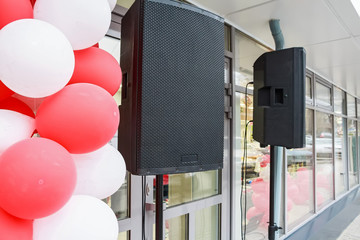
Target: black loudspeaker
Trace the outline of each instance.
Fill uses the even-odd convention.
[[[306,56],[304,48],[291,48],[267,53],[260,56],[254,63],[254,97],[253,138],[263,145],[283,146],[289,148],[300,148],[304,147],[305,141],[305,86]]]
[[[121,118],[119,129],[119,149],[125,159],[127,168],[132,174],[145,175],[166,174],[208,170],[223,168],[224,108],[224,24],[223,19],[213,14],[190,5],[174,1],[164,0],[137,0],[128,11],[122,20],[121,41],[121,67],[123,72],[122,101],[120,108]]]

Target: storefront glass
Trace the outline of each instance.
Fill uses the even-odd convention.
[[[306,144],[304,148],[287,150],[287,216],[288,228],[290,230],[314,213],[313,189],[314,185],[313,180],[314,159],[313,154],[313,137],[314,133],[313,118],[313,110],[307,109],[306,112]]]
[[[348,94],[347,95],[347,113],[348,117],[350,117],[355,118],[356,116],[356,99],[352,96]]]
[[[220,240],[220,220],[219,216],[220,212],[220,209],[218,205],[215,205],[208,208],[202,209],[196,212],[195,227],[195,239],[198,240]]]
[[[335,153],[334,160],[335,162],[335,192],[336,196],[338,196],[344,193],[347,189],[347,159],[346,136],[346,119],[341,117],[335,117],[334,119],[335,125],[335,129],[334,133],[335,141],[334,140],[335,146],[334,145]]]
[[[333,149],[332,136],[333,138],[332,129],[332,115],[325,113],[316,111],[316,139],[315,143],[316,149],[316,178],[317,190],[316,195],[317,205],[319,209],[323,207],[333,199],[333,160]]]
[[[350,188],[353,187],[359,183],[358,178],[358,161],[356,149],[357,142],[356,141],[356,128],[357,122],[354,120],[348,120],[348,150],[349,156],[348,160],[349,168],[349,184]]]
[[[269,182],[270,156],[269,147],[261,148],[259,143],[252,138],[253,125],[249,122],[248,126],[246,140],[247,144],[244,146],[246,121],[245,120],[245,113],[247,109],[247,117],[248,121],[252,119],[253,113],[253,97],[250,95],[247,96],[247,100],[245,100],[245,94],[236,94],[236,105],[239,106],[240,113],[240,128],[237,128],[238,133],[236,138],[238,148],[236,151],[236,168],[239,174],[241,172],[241,179],[237,181],[238,185],[237,185],[241,192],[241,204],[243,208],[242,212],[246,213],[246,221],[243,219],[243,225],[246,226],[246,236],[267,236],[267,223],[269,220]],[[244,158],[244,147],[247,148],[247,157]],[[243,184],[243,187],[239,187]]]
[[[129,198],[128,188],[129,178],[129,174],[127,173],[125,178],[125,182],[123,184],[120,189],[111,196],[104,200],[113,210],[118,220],[124,219],[129,217],[129,207],[128,205],[129,201],[128,196]],[[99,48],[103,49],[109,53],[120,63],[120,41],[121,40],[106,36],[99,42]],[[116,133],[109,143],[115,148],[117,148],[117,139],[118,133]],[[118,93],[114,95],[115,100],[119,105],[121,102],[121,90],[119,89]]]
[[[323,106],[328,107],[332,105],[331,96],[331,88],[322,84],[323,83],[316,82],[316,104],[319,106]]]
[[[190,173],[178,174],[164,175],[164,197],[168,207],[170,207],[178,205],[192,201],[197,200],[216,195],[220,193],[219,181],[220,171],[218,170],[213,170],[209,171]]]
[[[257,58],[266,52],[270,50],[261,45],[240,32],[236,31],[235,36],[235,64],[236,62],[235,71],[235,84],[241,86],[245,87],[247,83],[253,81],[253,65]],[[254,87],[250,84],[249,87],[251,89]]]
[[[346,104],[345,93],[340,89],[336,87],[334,87],[334,112],[340,114],[346,114]]]
[[[187,240],[188,238],[188,215],[181,215],[183,216],[176,217],[165,221],[165,240]]]

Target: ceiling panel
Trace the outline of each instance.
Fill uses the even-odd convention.
[[[269,28],[268,23],[270,19],[280,19],[280,23],[285,40],[286,47],[299,46],[304,46],[323,42],[332,41],[338,39],[348,38],[350,35],[338,21],[336,17],[322,0],[279,0],[258,7],[242,11],[228,16],[231,21],[244,28],[245,30],[264,41],[273,45],[272,37]]]
[[[329,4],[329,7],[333,10],[335,14],[351,34],[351,35],[355,36],[359,36],[360,34],[360,18],[351,3],[350,0],[327,0]]]
[[[360,75],[360,65],[358,64],[351,64],[353,65],[339,66],[335,66],[330,68],[314,69],[316,72],[322,75],[329,80],[330,79],[336,85],[344,89],[349,92],[349,93],[358,97],[360,97],[360,81],[359,83]]]
[[[305,47],[307,54],[307,66],[312,70],[344,89],[360,97],[360,64],[360,19],[349,0],[275,0],[271,1],[257,0],[253,1],[249,0],[190,0],[191,2],[225,17],[225,19],[236,27],[268,46],[275,48],[273,38],[270,31],[269,24],[269,19],[280,19],[280,24],[285,40],[285,47]],[[247,49],[241,48],[241,52],[239,61],[245,62],[250,67],[254,57]]]
[[[268,2],[275,1],[273,0],[225,0],[221,1],[217,0],[190,0],[189,2],[196,4],[205,8],[210,11],[219,15],[225,18],[227,14],[237,11],[261,5]]]
[[[305,47],[307,54],[307,64],[316,68],[327,68],[335,66],[342,66],[356,63],[360,63],[360,54],[358,54],[359,49],[354,39],[351,38],[330,42],[320,44],[312,45]]]

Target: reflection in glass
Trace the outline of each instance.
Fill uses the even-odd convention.
[[[252,138],[252,123],[249,124],[247,135],[247,152],[246,165],[243,161],[245,129],[246,122],[245,117],[246,109],[247,111],[247,121],[251,120],[253,116],[253,96],[249,95],[247,96],[247,100],[245,100],[245,94],[236,93],[236,132],[236,147],[235,156],[237,177],[236,182],[237,190],[235,193],[239,203],[240,201],[240,193],[242,193],[242,200],[243,212],[246,212],[246,219],[242,222],[240,218],[240,204],[236,204],[236,210],[235,214],[237,223],[246,225],[246,236],[249,238],[261,236],[262,238],[267,236],[267,229],[269,218],[269,175],[270,159],[269,148],[261,148],[259,143]],[[240,228],[236,228],[238,239],[240,239]],[[245,187],[241,190],[241,183],[245,183]],[[243,174],[246,169],[246,173],[244,176]],[[245,201],[246,203],[246,210],[245,207]]]
[[[358,176],[358,163],[356,153],[356,121],[354,120],[348,120],[348,135],[349,163],[349,184],[351,188],[359,183]]]
[[[270,51],[268,49],[246,36],[242,33],[236,30],[235,35],[235,64],[236,62],[235,71],[235,84],[245,87],[247,83],[253,81],[253,65],[257,58],[264,53]],[[248,87],[252,88],[252,84]]]
[[[315,142],[316,150],[316,174],[317,194],[316,192],[317,206],[320,208],[330,202],[333,198],[333,160],[332,127],[332,115],[320,112],[316,112],[316,144]]]
[[[118,191],[111,196],[103,200],[113,209],[113,210],[118,220],[123,219],[129,217],[128,206],[128,181],[129,175],[127,172],[125,179],[125,181]],[[99,41],[99,48],[103,49],[109,53],[120,63],[120,40],[115,38],[106,36]],[[117,149],[118,135],[118,131],[108,143]],[[119,90],[114,96],[115,101],[120,105],[121,99],[121,90]],[[120,233],[123,234],[128,234],[126,233]],[[125,238],[120,238],[123,239]]]
[[[232,51],[231,46],[231,27],[228,25],[224,25],[224,32],[225,46],[225,50],[232,52],[230,51]]]
[[[352,95],[347,94],[347,113],[348,117],[354,117],[355,119],[356,115],[356,101],[355,97],[351,96]]]
[[[220,170],[213,170],[209,171],[190,173],[178,174],[164,175],[164,197],[168,207],[174,206],[188,202],[216,195],[220,193],[219,186],[219,180]]]
[[[345,93],[340,89],[336,87],[334,87],[334,109],[335,113],[342,114],[346,114],[346,108]]]
[[[119,190],[109,197],[103,200],[111,207],[111,208],[114,212],[118,220],[124,219],[128,217],[129,217],[128,198],[129,195],[128,190],[128,183],[129,175],[130,175],[127,171],[124,183],[122,185]]]
[[[335,129],[334,133],[335,139],[335,158],[334,156],[335,164],[335,190],[336,196],[337,196],[343,193],[347,190],[347,159],[346,136],[346,119],[345,119],[341,117],[336,117],[334,118],[335,124]]]
[[[183,216],[176,217],[165,221],[165,240],[187,240],[188,238],[188,215],[181,215]]]
[[[195,235],[195,239],[198,240],[219,240],[220,238],[220,209],[218,205],[215,205],[208,208],[202,209],[196,212]]]
[[[327,106],[331,106],[331,88],[322,84],[318,82],[316,82],[316,101],[317,105]]]
[[[287,221],[290,230],[310,216],[314,212],[313,193],[313,168],[314,164],[313,149],[313,137],[314,133],[313,122],[313,111],[306,108],[306,144],[304,148],[287,150]]]
[[[116,240],[129,240],[129,232],[128,231],[126,232],[120,232],[118,236],[118,239]]]
[[[311,77],[307,76],[306,77],[306,99],[312,100],[313,99],[312,92],[312,81]]]

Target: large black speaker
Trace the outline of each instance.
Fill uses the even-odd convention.
[[[137,0],[128,11],[122,20],[121,41],[121,67],[123,72],[122,101],[120,108],[121,118],[119,129],[119,149],[125,159],[128,171],[134,174],[143,175],[165,174],[209,170],[223,168],[224,106],[224,24],[223,19],[211,13],[187,4],[166,0]]]
[[[254,64],[254,98],[253,135],[254,139],[265,145],[283,146],[289,148],[300,148],[304,146],[305,142],[305,86],[306,56],[304,48],[291,48],[282,50],[265,53],[258,58]]]

